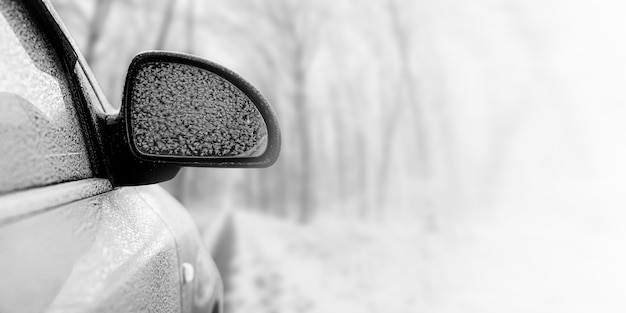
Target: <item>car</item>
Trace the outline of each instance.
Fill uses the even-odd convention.
[[[277,160],[280,149],[280,130],[274,112],[261,93],[237,74],[219,65],[194,56],[175,52],[149,51],[137,55],[129,65],[120,110],[114,109],[104,97],[84,59],[48,1],[0,0],[0,180],[0,312],[223,312],[223,283],[214,261],[201,240],[197,227],[183,206],[156,184],[172,178],[184,166],[211,167],[268,167]]]

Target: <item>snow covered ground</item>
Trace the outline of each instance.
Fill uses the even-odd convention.
[[[404,227],[397,229],[388,226],[333,219],[322,219],[305,226],[247,211],[237,211],[235,215],[236,241],[234,268],[227,304],[230,312],[416,312],[419,304],[419,292],[423,288],[416,262],[421,258],[415,246],[415,233]]]
[[[449,224],[443,232],[426,234],[409,222],[376,223],[332,218],[322,218],[306,226],[254,212],[239,210],[234,213],[235,237],[235,252],[227,297],[228,312],[236,313],[295,312],[571,312],[624,312],[626,308],[624,293],[626,289],[626,256],[623,252],[626,235],[617,227],[620,221],[603,221],[575,214],[557,220],[538,208],[535,212],[518,209],[504,210],[485,219]]]

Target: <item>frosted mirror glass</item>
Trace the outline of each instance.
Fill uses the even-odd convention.
[[[213,72],[187,64],[164,62],[148,62],[141,65],[131,81],[130,100],[130,129],[132,142],[139,153],[156,156],[176,156],[198,158],[243,157],[254,157],[262,155],[267,147],[267,128],[262,116],[250,98],[232,83]]]

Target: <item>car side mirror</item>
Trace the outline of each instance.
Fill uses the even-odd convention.
[[[119,115],[109,122],[116,143],[112,144],[111,152],[118,155],[109,167],[125,168],[117,174],[117,181],[124,185],[159,182],[170,178],[174,175],[157,175],[182,166],[211,167],[268,167],[277,160],[280,149],[280,131],[276,117],[271,107],[258,90],[237,74],[217,64],[186,54],[158,51],[150,51],[137,55],[130,64],[125,83],[122,105]],[[144,181],[128,177],[129,167],[114,162],[134,163],[136,168],[144,168],[146,173]]]

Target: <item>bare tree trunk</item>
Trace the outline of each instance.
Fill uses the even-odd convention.
[[[276,70],[261,75],[271,84],[278,85],[277,76],[286,78],[286,85],[293,86],[285,104],[293,110],[294,118],[292,122],[282,126],[285,136],[283,156],[294,156],[294,160],[284,157],[273,166],[279,168],[275,171],[278,184],[285,188],[275,188],[280,203],[287,203],[295,218],[301,222],[308,222],[315,213],[314,167],[312,154],[313,140],[308,109],[309,96],[307,90],[308,70],[320,39],[320,34],[324,28],[320,26],[328,16],[323,14],[319,6],[309,3],[287,0],[276,0],[272,1],[238,1],[243,14],[247,14],[254,21],[260,21],[264,26],[249,41],[253,43],[252,53],[263,62],[270,64]],[[288,180],[297,175],[294,182]],[[259,39],[259,34],[266,36]],[[292,116],[282,116],[287,119]],[[295,138],[290,137],[291,133]]]
[[[161,24],[161,27],[158,33],[154,48],[157,50],[162,50],[164,49],[167,37],[171,24],[175,7],[175,0],[169,0],[165,9],[164,14],[163,20]]]
[[[252,182],[256,182],[256,176],[254,171],[247,171],[244,175],[242,184],[243,194],[243,203],[244,207],[250,207],[256,200],[255,187],[258,186]]]
[[[97,0],[94,13],[90,23],[88,32],[87,41],[85,48],[84,55],[86,61],[91,65],[95,62],[95,49],[98,42],[102,33],[103,28],[112,6],[114,0]]]
[[[412,111],[414,119],[414,124],[416,131],[417,147],[419,156],[417,165],[419,177],[428,178],[431,174],[431,162],[429,157],[428,132],[429,130],[426,123],[422,106],[417,99],[417,92],[418,84],[414,77],[411,64],[412,56],[410,45],[410,33],[407,26],[403,22],[397,0],[389,0],[388,4],[391,21],[391,28],[401,62],[400,66],[401,74],[401,82],[399,85],[400,91],[406,98],[403,99]]]
[[[371,207],[368,201],[367,192],[367,187],[369,179],[368,171],[369,167],[367,163],[367,149],[366,142],[367,144],[366,135],[364,132],[359,132],[356,139],[357,145],[357,154],[356,161],[358,164],[358,193],[360,198],[359,209],[359,213],[360,217],[364,219],[369,217],[371,214]]]
[[[383,153],[390,153],[392,148],[392,143],[397,131],[399,120],[402,115],[405,106],[408,106],[412,113],[414,126],[416,131],[416,144],[418,157],[415,161],[419,177],[423,179],[428,179],[432,174],[429,146],[429,130],[424,117],[424,111],[422,105],[418,102],[417,91],[418,85],[413,73],[411,65],[412,54],[409,44],[410,38],[407,30],[407,26],[403,24],[400,14],[400,9],[396,0],[389,0],[387,3],[391,23],[390,28],[393,36],[400,62],[400,74],[398,78],[399,81],[394,90],[389,90],[392,94],[396,95],[394,100],[395,106],[384,122],[383,131],[384,144],[383,145]],[[386,197],[388,189],[389,161],[387,155],[383,155],[378,172],[379,187],[377,201],[379,207],[386,205]]]
[[[289,177],[290,177],[286,162],[279,159],[273,166],[271,172],[274,175],[267,175],[268,178],[271,179],[273,187],[271,196],[274,201],[274,210],[278,216],[283,217],[288,217],[288,208],[290,207],[289,200],[289,196],[291,193],[292,184],[289,183]]]
[[[263,176],[262,170],[257,170],[257,181],[255,182],[258,186],[256,199],[258,204],[258,209],[266,212],[271,211],[272,207],[271,201],[272,197],[272,193],[270,187],[272,187],[267,182],[267,177]]]
[[[301,168],[300,177],[301,186],[299,203],[300,207],[299,221],[306,224],[315,215],[312,197],[312,185],[313,175],[311,159],[311,142],[309,122],[307,98],[306,91],[306,73],[304,68],[302,47],[298,47],[297,51],[295,55],[295,60],[293,78],[295,86],[294,102],[294,106],[296,113],[297,126],[299,127],[300,141],[300,163]]]
[[[344,139],[346,135],[346,128],[343,121],[343,117],[340,110],[336,109],[333,113],[333,121],[335,133],[335,142],[336,174],[336,186],[330,186],[331,188],[335,187],[336,189],[335,195],[337,200],[342,203],[343,203],[347,200],[348,196],[347,180],[348,164],[346,161],[346,143]],[[336,96],[331,99],[336,103],[339,103],[340,98]]]
[[[286,217],[288,214],[289,200],[294,183],[289,181],[290,176],[288,159],[283,158],[278,159],[276,163],[270,168],[256,172],[255,179],[246,183],[257,185],[257,191],[255,204],[261,209],[271,212],[281,217]],[[269,103],[275,105],[278,100],[276,81],[268,78],[268,74],[272,75],[280,72],[280,64],[276,60],[276,56],[271,53],[262,41],[258,41],[258,38],[254,38],[250,42],[254,44],[256,55],[260,60],[254,64],[261,67],[255,71],[259,73],[257,85],[262,92]],[[279,119],[283,116],[279,106],[274,106]],[[283,134],[285,131],[285,126],[283,123]]]
[[[186,52],[190,54],[194,53],[194,45],[195,23],[195,14],[194,16],[195,8],[195,0],[188,0],[187,14],[186,21],[186,29],[187,27],[186,36],[186,41],[187,43]]]

